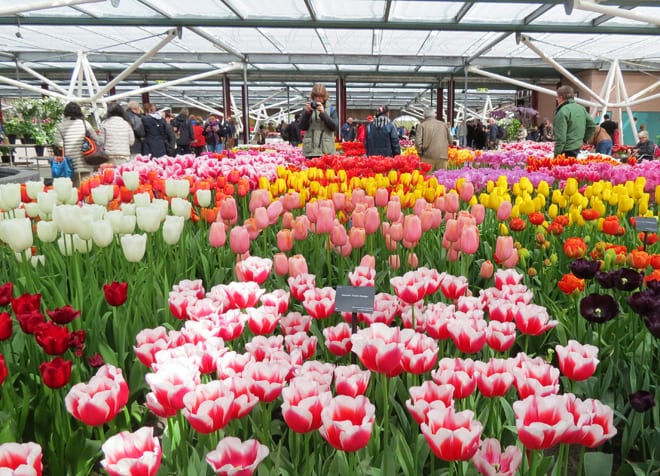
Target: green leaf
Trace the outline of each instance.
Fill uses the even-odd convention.
[[[601,476],[609,474],[612,474],[613,454],[609,454],[601,452],[589,452],[584,454],[584,464],[585,476]]]
[[[104,362],[118,367],[118,362],[117,353],[105,343],[99,343],[99,352],[103,358]]]
[[[415,463],[411,449],[402,432],[397,427],[393,427],[393,432],[395,436],[396,444],[396,456],[403,470],[403,474],[407,476],[415,476],[417,472],[415,467]]]

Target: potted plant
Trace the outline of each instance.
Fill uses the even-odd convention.
[[[4,120],[3,125],[4,133],[6,137],[10,144],[15,144],[16,139],[19,135],[20,131],[20,125],[21,119],[15,116]]]

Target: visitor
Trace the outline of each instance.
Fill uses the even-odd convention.
[[[605,114],[603,123],[601,121],[600,127],[606,130],[612,141],[612,145],[618,144],[618,126],[617,122],[611,120],[609,114]],[[606,155],[611,155],[611,146],[608,151],[603,153],[608,154]]]
[[[221,125],[216,114],[212,113],[209,117],[203,131],[206,144],[206,148],[208,152],[222,152],[224,145],[221,136]]]
[[[368,156],[376,156],[393,157],[401,153],[398,133],[396,128],[389,118],[389,108],[386,106],[380,106],[377,111],[376,117],[372,122],[367,125],[366,134],[366,150]],[[419,129],[417,133],[419,136]]]
[[[142,118],[145,132],[143,152],[144,155],[150,155],[153,157],[161,157],[167,154],[166,142],[168,140],[166,128],[166,123],[164,119],[157,111],[155,104],[146,103],[144,106],[145,114]]]
[[[191,116],[191,121],[193,132],[193,141],[191,142],[191,146],[193,151],[196,156],[200,156],[205,149],[206,143],[204,133],[203,120],[201,116]]]
[[[288,127],[289,143],[293,146],[297,147],[302,143],[302,139],[301,135],[300,124],[301,113],[299,112],[295,114],[294,120]]]
[[[585,108],[574,101],[574,91],[571,86],[565,85],[558,88],[557,93],[557,106],[553,123],[555,139],[554,156],[562,154],[571,157],[577,157],[580,151],[581,146],[591,138],[596,129],[596,125],[594,120]]]
[[[516,138],[517,142],[522,142],[526,140],[527,138],[527,129],[521,124],[516,134]]]
[[[192,122],[189,116],[189,109],[184,107],[172,122],[172,126],[176,137],[176,152],[181,155],[193,153],[191,144],[195,138]]]
[[[74,186],[78,187],[81,183],[95,171],[95,167],[87,164],[84,160],[82,154],[81,147],[87,133],[94,141],[100,142],[96,133],[92,127],[84,118],[80,105],[74,102],[70,102],[65,107],[63,113],[63,119],[56,128],[55,133],[55,145],[62,150],[62,154],[70,158],[72,162],[74,175],[72,179]]]
[[[649,135],[648,131],[644,130],[639,133],[638,136],[639,141],[638,142],[633,150],[633,156],[640,160],[653,160],[655,152],[655,144],[649,140]]]
[[[133,129],[126,116],[126,112],[118,103],[109,108],[106,120],[102,122],[100,130],[101,141],[104,145],[105,152],[108,154],[109,162],[116,166],[127,162],[131,157],[131,147],[135,142],[135,135]]]
[[[166,155],[172,157],[176,156],[177,144],[177,140],[173,125],[172,126],[173,118],[169,109],[165,114],[164,121],[165,119],[165,124],[166,140],[165,145],[166,151]]]
[[[448,162],[448,148],[452,141],[449,129],[445,122],[436,119],[436,112],[434,108],[426,108],[424,111],[424,120],[417,128],[415,139],[415,145],[420,157],[422,161],[431,165],[431,172],[440,169],[446,169]]]
[[[488,121],[488,125],[486,135],[486,139],[488,148],[493,150],[498,148],[499,127],[496,122],[494,118],[490,117]]]
[[[139,155],[143,154],[143,149],[145,133],[144,126],[142,120],[143,114],[137,101],[132,100],[127,104],[126,116],[133,129],[135,141],[130,148],[131,154],[131,159]]]
[[[328,104],[329,95],[326,88],[323,84],[317,83],[313,85],[310,96],[311,101],[306,104],[301,116],[300,123],[300,129],[306,132],[303,139],[303,143],[302,154],[308,159],[336,153],[335,144],[335,134],[338,130],[338,124],[334,108]]]
[[[544,121],[540,127],[539,141],[544,142],[551,142],[555,140],[554,129],[548,118],[545,118]]]
[[[599,154],[611,155],[612,147],[613,143],[612,138],[606,129],[599,125],[596,129],[592,137],[588,143],[595,146],[595,152]]]
[[[346,122],[341,129],[341,137],[342,141],[346,141],[350,142],[355,141],[356,137],[356,132],[353,123],[353,118],[349,116]]]

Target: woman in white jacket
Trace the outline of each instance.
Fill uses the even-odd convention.
[[[133,128],[126,117],[124,109],[117,103],[109,108],[106,120],[102,121],[100,133],[104,148],[109,157],[109,162],[116,166],[124,163],[129,160],[131,155],[130,146],[134,144],[135,138]]]

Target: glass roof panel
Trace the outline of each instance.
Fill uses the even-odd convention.
[[[386,1],[382,0],[334,0],[330,2],[326,0],[313,0],[312,5],[317,14],[319,19],[336,19],[367,20],[382,19],[384,15],[386,6]]]
[[[182,4],[180,0],[148,0],[150,1],[143,0],[142,3],[147,7],[153,4],[154,8],[150,11],[158,10],[170,16],[177,17],[185,17],[193,16],[228,18],[235,18],[235,14],[222,2],[214,0],[200,0],[190,1],[185,3],[185,8],[182,8]],[[138,4],[141,2],[133,2]]]
[[[537,9],[539,5],[529,4],[498,2],[496,8],[492,2],[477,2],[473,7],[469,9],[462,21],[479,23],[490,22],[501,22],[514,23],[522,21],[528,15]]]
[[[550,23],[579,24],[588,23],[599,15],[595,13],[583,10],[573,9],[571,15],[567,15],[563,5],[556,5],[538,18],[535,22],[544,23]]]
[[[122,0],[118,7],[113,7],[109,1],[78,5],[76,8],[96,17],[106,17],[110,16],[126,18],[127,17],[160,17],[161,15],[151,8],[139,2]],[[68,8],[70,16],[76,16],[76,9]]]
[[[451,21],[458,13],[464,2],[440,2],[418,1],[394,1],[390,13],[390,20],[443,21]]]
[[[381,52],[395,52],[402,55],[416,55],[421,46],[428,35],[427,31],[399,30],[388,30],[383,31],[381,45]]]
[[[371,54],[372,48],[372,30],[325,29],[324,31],[334,54],[350,52],[352,54]]]
[[[313,29],[274,29],[260,28],[261,31],[278,39],[286,52],[297,54],[310,53],[324,54],[325,51],[319,37]]]
[[[239,15],[245,18],[289,18],[298,19],[309,18],[309,14],[303,2],[291,0],[242,0],[238,1],[232,1],[231,4],[237,8]],[[225,3],[220,1],[213,2],[219,4]],[[177,3],[178,0],[171,0]]]

